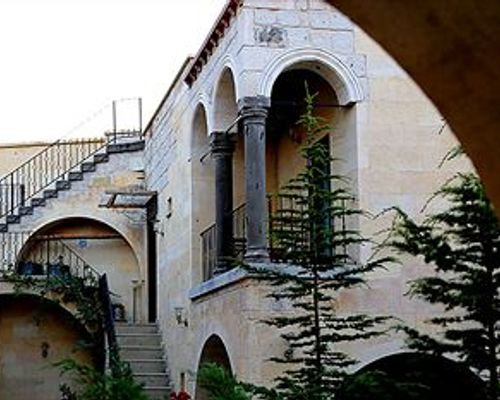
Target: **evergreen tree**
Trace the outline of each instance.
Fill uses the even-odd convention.
[[[431,303],[444,306],[443,314],[428,320],[441,331],[434,336],[422,334],[415,329],[407,328],[409,348],[441,355],[446,354],[456,356],[487,379],[490,400],[496,400],[498,395],[499,344],[500,300],[499,294],[500,278],[500,227],[493,208],[478,177],[472,173],[460,173],[440,188],[434,196],[448,203],[442,211],[429,214],[420,224],[416,222],[401,210],[397,211],[389,244],[399,252],[423,257],[426,264],[432,265],[435,273],[431,276],[424,276],[411,282],[409,294]]]
[[[205,390],[208,398],[208,400],[250,400],[252,389],[243,383],[239,382],[235,377],[222,366],[215,363],[207,363],[202,365],[198,372],[197,379],[201,388]]]
[[[339,291],[356,287],[364,283],[363,275],[382,266],[388,259],[371,260],[362,265],[354,261],[347,250],[352,246],[367,242],[357,230],[349,230],[344,223],[348,217],[362,214],[359,210],[352,207],[354,198],[347,188],[347,178],[330,173],[331,158],[328,146],[321,138],[329,129],[314,113],[314,95],[310,95],[306,87],[306,110],[298,122],[304,129],[306,136],[301,152],[306,165],[303,171],[288,183],[272,200],[279,205],[270,218],[272,251],[285,264],[251,270],[270,282],[271,290],[270,297],[276,300],[289,302],[293,312],[280,315],[265,322],[278,328],[290,347],[282,358],[272,358],[274,362],[285,364],[286,372],[276,380],[275,390],[268,393],[269,398],[320,400],[332,398],[346,374],[355,361],[336,348],[337,344],[371,338],[385,332],[381,325],[387,318],[381,316],[355,315],[339,315],[335,309],[335,299]]]

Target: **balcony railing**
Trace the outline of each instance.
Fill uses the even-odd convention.
[[[0,233],[0,254],[1,258],[0,271],[14,271],[22,275],[37,276],[41,277],[46,276],[61,276],[65,274],[69,274],[83,279],[89,283],[97,284],[100,275],[98,271],[96,270],[75,251],[60,239],[47,237],[36,239],[27,251],[22,251],[29,237],[29,232],[18,232],[16,233]]]
[[[297,239],[303,244],[309,241],[309,233],[294,227],[290,220],[296,217],[304,212],[304,205],[293,198],[289,197],[276,197],[268,196],[268,213],[267,217],[268,225],[268,248],[271,262],[276,263],[280,263],[287,262],[287,251],[290,251],[285,244],[278,239],[276,233],[285,229],[298,229],[294,234]],[[216,227],[214,223],[200,234],[201,240],[203,279],[205,281],[211,279],[217,274],[216,233]],[[232,211],[233,240],[232,247],[235,261],[242,260],[246,250],[246,209],[244,203]],[[346,228],[346,214],[342,216],[325,222],[344,231]],[[336,254],[348,254],[347,246],[342,246],[342,248],[335,249]],[[342,205],[346,205],[345,199]]]

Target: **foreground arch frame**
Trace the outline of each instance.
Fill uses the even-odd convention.
[[[402,352],[380,358],[366,365],[345,380],[338,394],[338,400],[380,400],[388,398],[395,400],[425,399],[427,400],[456,399],[481,400],[487,398],[486,387],[483,381],[462,363],[456,362],[441,356],[421,353]]]
[[[479,6],[476,0],[464,0],[452,2],[447,0],[413,1],[378,0],[369,4],[363,0],[327,0],[352,19],[390,53],[431,99],[448,122],[465,150],[472,160],[486,186],[488,194],[500,216],[500,159],[498,155],[500,147],[500,137],[498,133],[500,124],[500,22],[500,3],[496,0],[483,0]]]

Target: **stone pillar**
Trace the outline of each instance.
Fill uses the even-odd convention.
[[[270,102],[269,98],[261,96],[243,98],[239,103],[241,122],[245,143],[246,214],[246,249],[245,260],[249,262],[269,262],[269,255],[266,236],[267,227],[266,170],[266,121]]]
[[[211,152],[212,156],[215,161],[215,176],[216,194],[215,198],[216,234],[216,252],[217,264],[215,273],[224,272],[227,268],[228,261],[233,255],[233,225],[232,221],[233,201],[233,169],[232,160],[234,149],[234,143],[231,137],[225,132],[215,132],[211,134]]]

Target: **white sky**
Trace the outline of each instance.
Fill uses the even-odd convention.
[[[143,97],[144,123],[148,122],[152,114],[187,55],[196,53],[226,0],[0,0],[0,142],[15,142],[33,140],[54,140],[64,136],[83,120],[115,99],[139,96]],[[110,111],[106,108],[105,120],[110,121]]]

